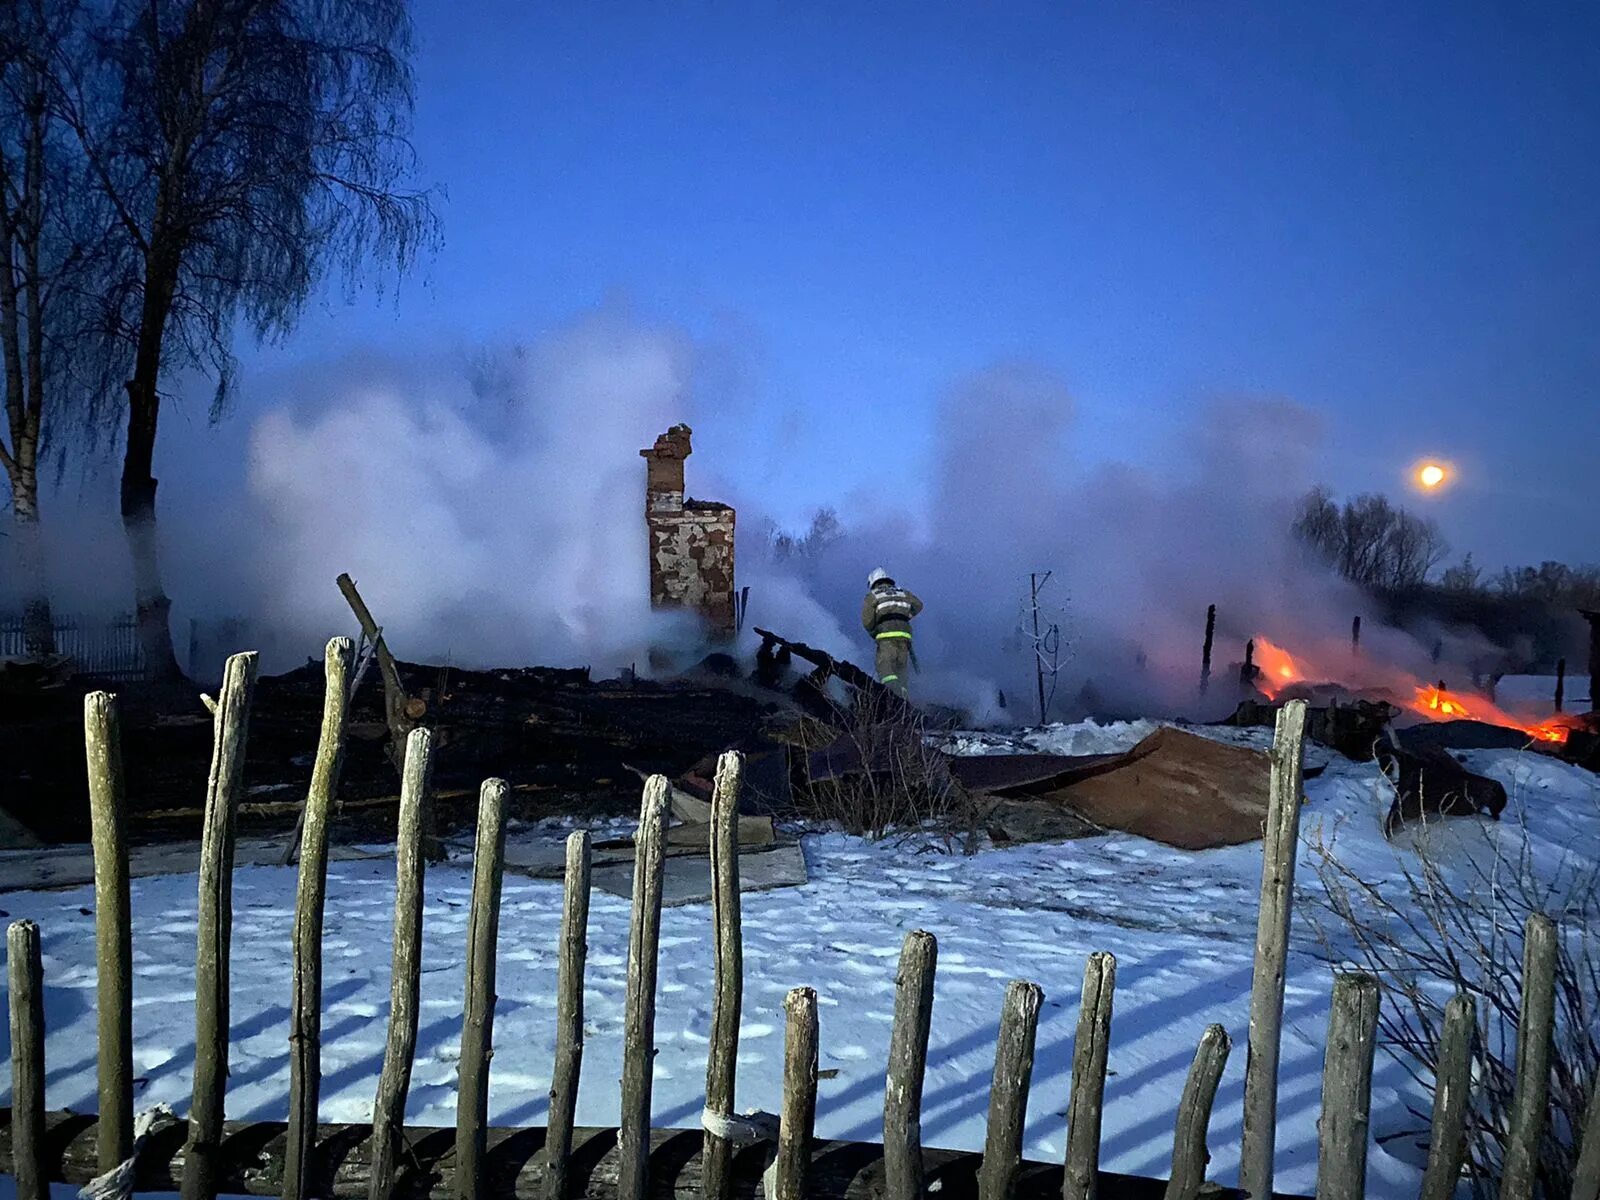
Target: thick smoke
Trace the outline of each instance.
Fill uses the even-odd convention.
[[[332,582],[340,571],[350,571],[396,646],[409,656],[465,664],[589,664],[601,675],[644,660],[651,644],[684,639],[683,623],[649,610],[640,450],[687,409],[692,356],[684,339],[604,312],[523,350],[437,366],[402,379],[368,383],[358,371],[330,386],[331,394],[266,414],[251,431],[248,476],[250,501],[263,533],[259,593],[266,619],[310,639],[349,626],[350,616]]]
[[[1371,658],[1421,674],[1439,669],[1420,640],[1380,626],[1361,594],[1301,554],[1288,533],[1295,502],[1316,479],[1322,432],[1310,411],[1284,399],[1234,398],[1203,403],[1142,461],[1112,462],[1076,442],[1073,398],[1060,378],[1028,363],[1005,363],[955,382],[938,401],[921,491],[867,508],[833,494],[815,500],[838,511],[840,532],[780,561],[770,550],[762,481],[707,453],[737,419],[745,444],[760,439],[759,414],[728,415],[707,352],[682,333],[607,308],[525,346],[400,361],[358,358],[299,372],[275,389],[285,397],[205,457],[223,462],[212,490],[165,491],[168,575],[181,621],[189,614],[247,616],[271,670],[295,664],[353,622],[332,580],[350,571],[403,656],[462,665],[589,665],[602,677],[630,665],[645,671],[653,648],[671,647],[680,662],[700,651],[691,622],[650,611],[640,449],[678,420],[694,424],[699,452],[689,461],[690,491],[739,507],[739,584],[751,588],[744,653],[761,625],[870,666],[873,647],[857,622],[868,570],[881,565],[928,604],[917,624],[918,694],[960,706],[978,718],[1020,723],[1035,718],[1029,575],[1047,573],[1040,622],[1062,629],[1053,712],[1195,712],[1205,608],[1219,606],[1214,675],[1224,680],[1250,636],[1265,635],[1362,683],[1348,643],[1351,616],[1364,614]],[[126,553],[110,521],[92,542],[125,596]],[[1485,649],[1442,636],[1446,661]],[[1234,690],[1219,686],[1211,697],[1217,715],[1232,706]],[[80,561],[75,578],[109,575]]]

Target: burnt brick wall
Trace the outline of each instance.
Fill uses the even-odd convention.
[[[649,532],[651,602],[656,608],[684,607],[700,613],[713,633],[720,636],[732,635],[735,626],[734,591],[735,568],[734,555],[735,510],[724,504],[684,499],[684,461],[692,451],[690,428],[678,424],[659,437],[652,448],[639,451],[647,462],[645,513]]]

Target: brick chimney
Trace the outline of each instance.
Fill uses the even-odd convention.
[[[649,534],[651,603],[656,608],[687,608],[699,613],[715,638],[732,637],[736,626],[734,595],[734,534],[736,514],[732,507],[717,502],[692,500],[685,497],[685,460],[692,451],[690,426],[677,424],[658,437],[652,447],[639,451],[647,464],[645,512]]]

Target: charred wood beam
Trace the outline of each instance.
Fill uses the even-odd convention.
[[[384,685],[386,719],[391,735],[390,757],[399,772],[402,768],[407,736],[418,722],[411,714],[411,703],[403,684],[397,662],[387,646],[379,627],[348,573],[338,575],[336,583],[356,617],[362,631],[375,653]]]
[[[216,1183],[224,1195],[279,1196],[286,1154],[286,1126],[280,1122],[227,1122],[215,1155]],[[545,1128],[490,1128],[487,1132],[481,1195],[487,1200],[544,1200]],[[307,1195],[355,1199],[368,1195],[371,1124],[319,1125],[305,1180]],[[868,1200],[881,1195],[884,1185],[882,1146],[850,1142],[813,1141],[807,1183],[808,1200]],[[402,1142],[408,1149],[393,1192],[397,1200],[450,1200],[455,1184],[455,1130],[445,1127],[406,1127]],[[97,1119],[92,1115],[58,1112],[46,1113],[42,1158],[48,1180],[82,1186],[98,1174]],[[701,1131],[655,1129],[649,1139],[651,1193],[654,1200],[702,1200]],[[616,1200],[617,1130],[584,1128],[573,1130],[568,1195],[576,1200]],[[138,1153],[134,1192],[176,1192],[184,1167],[186,1125],[175,1122],[154,1129]],[[925,1176],[946,1200],[976,1200],[981,1153],[924,1148]],[[1012,1200],[1060,1200],[1063,1166],[1023,1161],[1016,1174]],[[1101,1172],[1098,1179],[1099,1200],[1161,1200],[1165,1181]],[[733,1194],[754,1196],[768,1157],[764,1144],[739,1150],[732,1162]],[[14,1173],[12,1109],[0,1109],[0,1173]],[[1218,1189],[1208,1200],[1245,1200],[1238,1190]]]
[[[887,715],[898,715],[911,711],[913,706],[891,689],[886,687],[853,663],[837,659],[823,651],[802,643],[788,640],[770,631],[755,627],[754,631],[763,639],[763,646],[774,646],[813,664],[827,675],[839,679],[884,707]]]

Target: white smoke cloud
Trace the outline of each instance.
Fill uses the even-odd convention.
[[[531,351],[500,356],[489,372],[429,367],[404,382],[337,384],[324,402],[269,412],[257,422],[250,437],[248,485],[251,503],[266,533],[258,597],[268,619],[312,638],[351,623],[332,580],[349,570],[400,654],[477,665],[514,663],[589,664],[602,674],[644,659],[651,643],[682,639],[682,623],[650,611],[640,449],[685,412],[691,357],[686,341],[604,311],[540,342]]]

